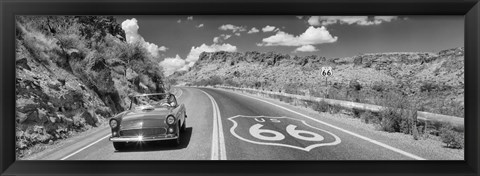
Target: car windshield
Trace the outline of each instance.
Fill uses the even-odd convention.
[[[135,96],[133,97],[131,109],[151,109],[163,106],[168,106],[167,101],[167,95],[165,94],[156,94],[154,95],[143,95]]]

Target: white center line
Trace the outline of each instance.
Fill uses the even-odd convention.
[[[213,114],[213,124],[212,139],[211,156],[211,160],[226,160],[226,152],[224,138],[223,130],[222,126],[220,113],[219,110],[218,105],[212,96],[202,90],[199,91],[202,91],[209,98],[212,104]]]
[[[222,124],[221,115],[218,105],[215,99],[212,98],[212,99],[215,104],[216,109],[217,113],[217,117],[218,127],[219,136],[220,154],[220,160],[226,160],[226,151],[224,135]]]
[[[333,125],[322,121],[303,114],[289,109],[273,103],[257,98],[252,96],[230,91],[227,92],[232,92],[237,94],[263,102],[277,107],[288,111],[299,115],[317,122],[336,129],[341,131],[359,138],[372,143],[390,150],[408,157],[418,160],[426,160],[426,159],[416,155],[407,152],[397,148],[388,145],[370,138],[361,135],[342,128]],[[221,90],[221,89],[215,89],[217,90]],[[222,90],[222,91],[226,91],[224,90]]]

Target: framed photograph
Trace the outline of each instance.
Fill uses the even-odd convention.
[[[287,175],[479,175],[478,105],[479,29],[480,6],[477,0],[403,1],[399,0],[379,1],[260,1],[194,1],[190,0],[168,1],[109,1],[89,2],[73,1],[1,1],[1,35],[0,124],[0,175],[218,175],[244,175],[248,174]]]

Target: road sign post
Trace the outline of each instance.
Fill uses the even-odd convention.
[[[332,76],[333,74],[333,72],[332,67],[322,67],[321,70],[322,77],[323,76],[325,77],[325,81],[326,91],[324,95],[324,98],[329,98],[327,97],[328,91],[328,77]]]

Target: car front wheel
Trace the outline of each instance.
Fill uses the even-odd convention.
[[[185,119],[181,128],[181,131],[184,132],[186,131],[186,119]]]
[[[178,125],[179,131],[178,129],[177,139],[175,139],[175,145],[178,146],[181,144],[181,133],[182,129],[181,131],[181,125],[180,124]]]
[[[113,147],[114,145],[115,150],[120,151],[118,150],[123,150],[124,149],[126,144],[123,142],[113,142]]]

